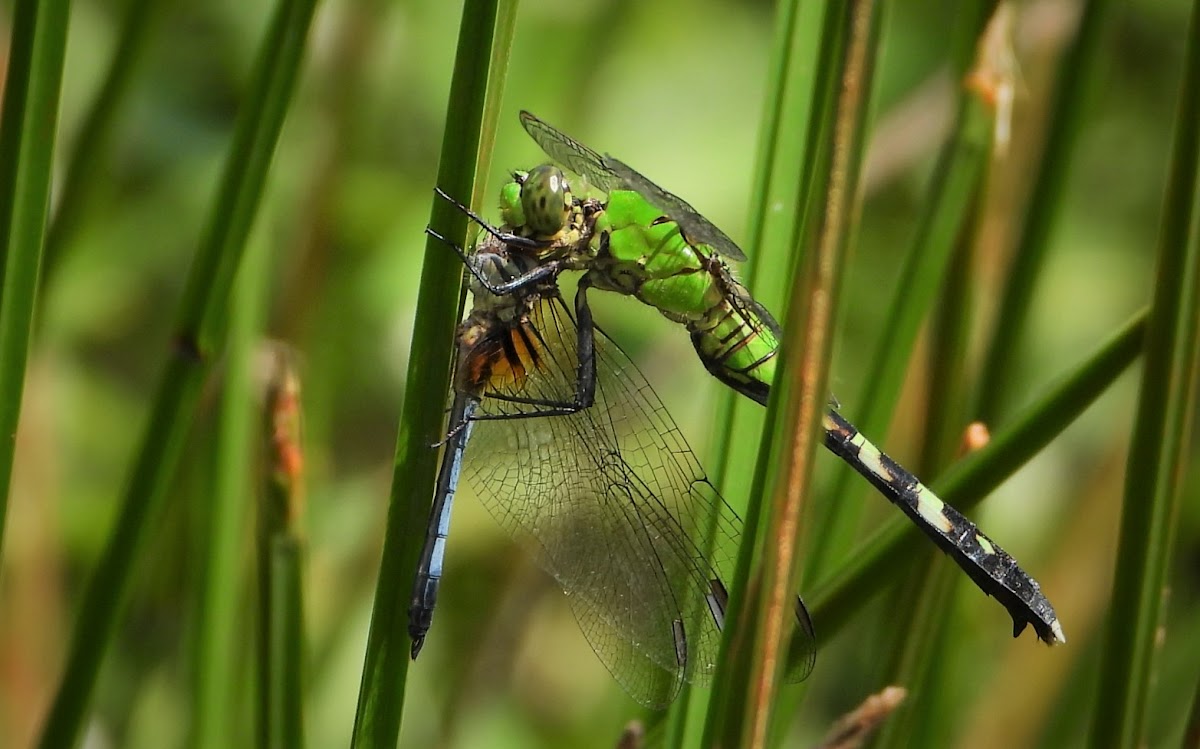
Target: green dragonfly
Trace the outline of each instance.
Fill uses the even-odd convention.
[[[461,474],[501,525],[512,534],[562,586],[580,626],[601,661],[630,695],[646,706],[660,708],[672,702],[684,682],[706,683],[715,668],[728,597],[725,581],[732,573],[742,530],[742,521],[716,490],[660,400],[631,360],[593,322],[583,283],[569,308],[558,290],[559,263],[571,249],[555,242],[540,243],[499,232],[487,235],[469,255],[456,247],[467,268],[474,304],[458,331],[449,431],[409,611],[413,659],[420,652],[431,624],[440,583],[452,505]],[[812,672],[816,640],[807,609],[796,598],[786,679],[797,682]],[[581,214],[599,207],[579,204]]]
[[[772,316],[733,276],[725,260],[742,260],[745,255],[724,233],[682,200],[615,158],[603,156],[527,112],[521,112],[521,124],[547,155],[605,194],[605,201],[575,196],[564,173],[552,163],[518,174],[501,189],[502,231],[466,211],[494,240],[543,252],[537,271],[549,278],[567,270],[583,271],[580,288],[596,288],[632,296],[686,327],[700,360],[717,379],[764,405],[774,373],[781,332]],[[1013,619],[1015,637],[1029,624],[1048,645],[1066,641],[1055,611],[1035,580],[974,525],[873,444],[831,406],[823,417],[826,447],[848,463],[900,509],[969,575],[979,588],[1003,604]]]

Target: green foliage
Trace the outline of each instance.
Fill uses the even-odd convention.
[[[1021,560],[1056,606],[1070,642],[1049,652],[1028,634],[1011,641],[1010,620],[856,477],[818,450],[799,526],[800,587],[822,646],[809,681],[766,696],[772,741],[813,746],[839,716],[891,682],[913,688],[882,742],[896,745],[1093,746],[1178,744],[1198,686],[1200,463],[1193,441],[1197,374],[1196,83],[1197,28],[1190,3],[1085,3],[1082,24],[1015,6],[1012,134],[998,138],[1002,115],[964,85],[990,4],[882,3],[865,139],[839,160],[830,152],[842,51],[818,2],[661,1],[328,3],[288,0],[271,3],[73,3],[68,36],[65,3],[16,1],[2,21],[10,34],[0,140],[0,239],[5,249],[0,304],[0,427],[20,426],[0,465],[13,464],[0,569],[0,647],[11,665],[0,679],[0,746],[71,746],[92,731],[121,746],[253,744],[255,735],[320,746],[400,746],[610,747],[637,710],[594,658],[555,587],[516,550],[464,487],[457,504],[438,619],[419,661],[409,664],[404,617],[440,441],[461,263],[422,229],[462,237],[466,224],[431,193],[436,184],[490,216],[503,177],[541,158],[515,117],[527,108],[681,195],[743,245],[750,259],[741,275],[780,320],[822,222],[829,163],[862,164],[827,366],[844,414]],[[735,507],[769,496],[792,438],[759,441],[767,411],[719,390],[679,328],[633,300],[592,295],[598,323],[636,360]],[[305,512],[273,547],[249,532],[261,492],[258,335],[290,343],[303,384]],[[650,742],[695,747],[707,716],[748,710],[748,680],[730,677],[650,719]],[[956,446],[969,420],[984,416],[992,442],[963,458]],[[1145,349],[1142,378],[1121,377]]]
[[[53,153],[65,51],[68,3],[63,0],[44,3],[29,0],[17,3],[11,23],[13,38],[8,61],[3,103],[4,118],[0,125],[0,434],[8,436],[0,447],[0,537],[3,537],[15,448],[15,435],[21,409],[27,356],[38,287],[46,218],[48,210]]]

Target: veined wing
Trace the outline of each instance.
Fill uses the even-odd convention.
[[[732,306],[739,311],[750,324],[770,334],[778,343],[782,338],[782,330],[779,324],[767,308],[751,296],[747,289],[731,277],[726,269],[721,280],[724,293]]]
[[[731,576],[742,522],[710,483],[679,430],[645,379],[624,353],[597,328],[595,332],[596,390],[594,406],[571,415],[477,421],[469,446],[464,474],[498,522],[531,551],[566,591],[579,624],[596,653],[624,689],[645,706],[663,707],[674,699],[684,680],[705,683],[716,666],[724,609],[724,581]],[[538,410],[528,402],[561,403],[572,400],[578,368],[576,325],[561,298],[544,299],[533,309],[529,323],[511,331],[524,363],[517,374],[482,395],[481,409],[485,416],[502,417]],[[800,605],[789,678],[799,680],[811,671],[815,642],[807,614]]]
[[[547,155],[572,171],[586,177],[593,186],[607,193],[617,189],[628,189],[639,193],[679,225],[690,242],[711,246],[718,254],[736,261],[743,261],[747,258],[739,247],[723,232],[682,199],[657,185],[643,175],[622,162],[610,156],[602,156],[595,151],[571,138],[527,111],[521,110],[520,117],[523,127]]]
[[[568,136],[529,112],[522,109],[520,119],[525,130],[547,155],[573,172],[587,178],[591,185],[606,193],[616,189],[621,189],[621,180],[604,162],[604,158],[591,149]]]
[[[684,200],[657,185],[648,178],[614,157],[607,155],[602,159],[605,166],[618,177],[623,187],[637,192],[679,225],[688,241],[693,244],[708,245],[719,254],[735,261],[745,261],[746,257],[742,250],[722,231]]]

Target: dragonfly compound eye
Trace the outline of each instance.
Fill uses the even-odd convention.
[[[548,237],[558,234],[566,224],[571,205],[570,188],[561,170],[551,165],[542,165],[531,170],[521,188],[521,201],[528,226],[536,236]]]

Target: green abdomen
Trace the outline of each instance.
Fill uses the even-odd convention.
[[[764,308],[752,299],[743,287],[727,275],[714,278],[714,285],[726,288],[723,302],[711,310],[701,324],[689,325],[693,344],[701,360],[709,371],[723,383],[765,405],[775,373],[775,366],[781,332],[776,322]]]

